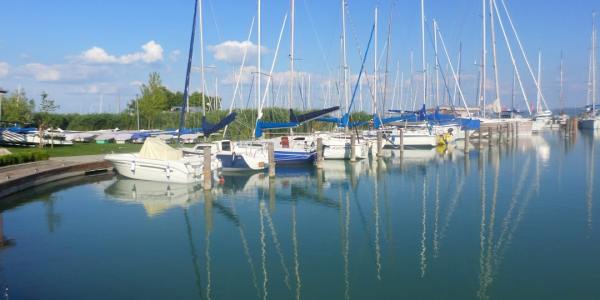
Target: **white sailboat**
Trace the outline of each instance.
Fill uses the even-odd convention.
[[[579,122],[579,128],[584,129],[594,129],[592,130],[600,129],[600,116],[596,110],[596,77],[596,71],[597,67],[596,60],[596,46],[597,38],[595,17],[595,13],[593,13],[593,20],[592,39],[591,37],[592,43],[591,54],[590,58],[591,76],[590,80],[591,82],[591,106],[585,109],[587,110],[582,117]]]

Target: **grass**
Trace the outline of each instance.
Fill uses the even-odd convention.
[[[138,152],[141,148],[142,144],[113,144],[115,143],[107,144],[83,143],[77,143],[71,146],[56,146],[51,149],[49,145],[43,149],[48,153],[50,157],[62,157],[69,156],[92,155],[115,153],[123,153]],[[4,147],[14,154],[30,151],[33,149],[38,149],[40,148],[24,147]]]

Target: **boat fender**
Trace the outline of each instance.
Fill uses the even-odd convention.
[[[133,173],[135,173],[136,165],[135,161],[132,161],[130,167],[130,171]]]
[[[169,180],[170,178],[170,176],[172,171],[169,165],[167,165],[166,169],[165,167],[166,176]]]

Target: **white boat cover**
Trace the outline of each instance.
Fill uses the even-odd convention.
[[[175,149],[166,144],[165,142],[158,138],[152,138],[154,137],[146,139],[139,153],[139,157],[144,159],[165,160],[179,160],[183,158],[183,151]]]

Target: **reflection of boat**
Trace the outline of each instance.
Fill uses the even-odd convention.
[[[106,155],[104,159],[112,163],[117,172],[124,176],[135,179],[179,183],[187,183],[198,182],[202,180],[203,158],[199,156],[184,156],[183,151],[170,147],[160,140],[155,138],[147,138],[139,153],[119,154],[112,154]],[[211,171],[216,172],[220,166],[215,160],[211,160]]]
[[[171,208],[176,207],[186,208],[192,203],[198,201],[201,197],[202,188],[196,185],[165,183],[141,180],[127,179],[117,179],[115,182],[105,189],[105,193],[113,197],[118,200],[135,204],[142,204],[148,216],[152,217],[160,214]]]

